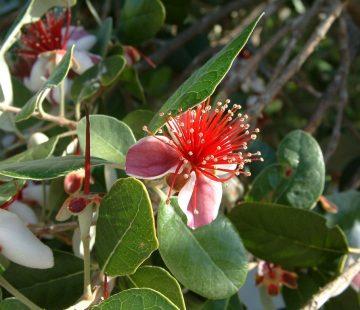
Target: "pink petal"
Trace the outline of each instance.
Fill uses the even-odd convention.
[[[222,186],[220,182],[213,181],[205,176],[201,173],[192,172],[188,181],[178,194],[178,202],[180,207],[186,215],[188,220],[187,225],[191,228],[197,228],[211,223],[217,216],[222,196]]]
[[[182,163],[180,159],[180,156],[177,151],[166,143],[170,141],[167,137],[159,136],[155,137],[149,136],[139,140],[136,144],[131,147],[127,153],[125,166],[126,168],[126,173],[131,176],[147,179],[154,179],[159,178],[171,172],[175,172],[177,166]]]

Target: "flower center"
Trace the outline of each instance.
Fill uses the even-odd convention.
[[[27,26],[21,36],[20,40],[23,47],[18,52],[19,54],[30,59],[35,58],[42,53],[57,50],[64,50],[69,39],[70,35],[70,31],[71,13],[69,9],[67,9],[61,13],[63,14],[57,14],[54,12],[48,12],[43,19],[38,20],[38,21]]]
[[[255,161],[262,160],[260,152],[252,153],[246,151],[249,141],[256,139],[256,133],[260,132],[257,128],[252,131],[249,131],[250,126],[247,122],[248,116],[238,113],[242,106],[234,104],[231,109],[229,106],[230,100],[226,100],[225,103],[218,102],[214,108],[210,105],[210,101],[206,100],[194,108],[174,117],[170,114],[166,123],[166,129],[164,133],[171,141],[169,145],[179,152],[183,161],[176,174],[185,166],[192,166],[190,171],[199,171],[214,181],[224,182],[236,175],[243,174],[250,175],[249,172],[244,171],[245,164]],[[185,179],[189,177],[189,173],[182,173]],[[165,116],[162,112],[159,116]],[[221,174],[227,177],[220,177]]]

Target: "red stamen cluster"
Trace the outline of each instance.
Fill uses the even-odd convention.
[[[54,12],[48,12],[43,19],[38,20],[38,21],[27,26],[20,39],[21,43],[24,46],[17,52],[23,56],[34,60],[39,54],[50,51],[66,49],[66,45],[70,35],[69,29],[71,20],[71,13],[68,9],[62,14],[57,14]],[[62,30],[65,26],[67,28],[63,35]]]
[[[250,175],[250,173],[243,170],[245,164],[253,161],[262,160],[260,152],[254,153],[246,152],[247,147],[250,140],[256,139],[256,134],[259,130],[248,131],[250,126],[247,122],[248,116],[238,113],[241,106],[234,104],[232,108],[228,109],[230,101],[226,99],[225,103],[218,102],[214,109],[210,104],[208,99],[193,109],[189,109],[184,113],[174,117],[168,115],[169,118],[166,124],[167,132],[163,134],[168,137],[171,141],[169,145],[179,152],[182,162],[177,168],[176,174],[181,170],[185,172],[183,175],[186,179],[191,171],[200,172],[215,181],[221,182],[225,182],[235,175],[243,174]],[[226,173],[230,175],[226,177],[219,177],[217,172]],[[162,112],[159,116],[165,116]],[[231,165],[229,168],[223,165]],[[147,127],[143,128],[147,131]]]

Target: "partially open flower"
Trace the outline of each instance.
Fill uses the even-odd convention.
[[[171,174],[167,179],[170,184],[169,197],[173,189],[179,190],[178,199],[179,205],[187,217],[189,227],[196,228],[211,223],[217,216],[222,196],[222,184],[233,177],[242,174],[250,176],[249,172],[244,171],[245,164],[258,160],[263,160],[259,157],[260,152],[253,154],[246,151],[248,142],[256,138],[257,128],[252,132],[248,131],[250,126],[246,121],[248,116],[237,112],[241,107],[235,104],[232,108],[228,109],[229,100],[224,103],[218,102],[214,109],[207,100],[196,107],[174,117],[169,114],[165,129],[162,136],[152,134],[148,137],[141,139],[129,149],[126,159],[126,171],[128,175],[146,179],[154,179]]]
[[[53,253],[52,253],[51,249],[34,236],[30,230],[26,227],[24,223],[17,215],[3,209],[0,209],[0,253],[10,260],[16,263],[27,267],[43,269],[50,268],[54,265]]]
[[[93,206],[98,207],[101,201],[101,197],[96,194],[85,195],[81,193],[77,193],[72,195],[67,198],[58,212],[56,219],[58,221],[65,221],[69,219],[73,215],[78,215],[82,213],[87,207],[91,207]]]
[[[57,14],[53,11],[47,13],[44,18],[37,21],[27,26],[20,37],[20,41],[21,47],[18,53],[22,60],[26,65],[22,64],[21,67],[30,69],[17,74],[24,77],[24,83],[30,90],[35,91],[40,89],[56,66],[61,60],[65,54],[67,48],[75,44],[75,48],[73,56],[73,64],[72,69],[74,73],[81,74],[100,60],[99,56],[87,52],[96,43],[96,37],[86,32],[82,26],[70,26],[71,18],[71,13],[69,9]],[[58,87],[51,91],[49,98],[54,102],[58,103],[60,100],[60,92]],[[69,93],[71,82],[67,77],[64,82],[65,93]]]
[[[297,279],[298,277],[296,273],[284,270],[281,266],[271,263],[263,261],[260,261],[258,265],[258,269],[256,277],[256,285],[263,285],[266,287],[268,294],[273,296],[278,295],[283,284],[284,285],[293,289],[297,289]]]

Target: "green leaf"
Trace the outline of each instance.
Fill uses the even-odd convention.
[[[20,189],[24,186],[25,182],[21,180],[12,180],[14,181],[7,182],[3,184],[0,185],[0,206],[11,199],[12,197],[18,193]]]
[[[67,156],[65,157],[53,157],[45,159],[41,159],[16,163],[0,163],[0,175],[21,179],[42,180],[51,179],[66,175],[70,171],[76,170],[84,166],[84,156]],[[94,166],[109,164],[110,163],[102,159],[92,158],[90,163]]]
[[[153,37],[161,28],[165,20],[165,8],[160,0],[126,0],[124,5],[121,11],[119,29],[119,33],[122,43],[131,44],[135,45]]]
[[[29,310],[29,308],[23,304],[18,300],[14,298],[9,298],[2,300],[0,303],[0,310]]]
[[[113,186],[107,195],[103,198],[99,211],[96,230],[96,255],[102,271],[112,276],[123,275],[134,273],[139,266],[143,262],[149,257],[152,252],[158,248],[158,243],[155,231],[153,213],[149,196],[143,183],[133,178],[127,178],[125,179],[119,179]]]
[[[49,309],[63,309],[73,304],[82,295],[83,281],[83,261],[69,253],[55,250],[54,253],[55,264],[53,268],[44,270],[27,268],[16,264],[11,264],[3,275],[8,281],[24,295],[40,306]]]
[[[24,106],[21,111],[17,114],[16,119],[17,122],[25,120],[30,118],[31,114],[42,105],[42,103],[51,90],[53,88],[59,85],[64,79],[67,75],[70,68],[72,64],[72,58],[74,47],[73,45],[66,53],[58,65],[51,74],[48,79],[45,83],[43,87],[32,97],[30,99]]]
[[[155,266],[143,266],[138,269],[134,274],[126,276],[130,279],[132,286],[139,288],[150,288],[160,293],[165,296],[171,301],[180,309],[186,310],[185,304],[180,285],[178,283],[175,278],[170,275],[167,271],[162,268]]]
[[[113,26],[113,19],[110,17],[108,17],[104,20],[103,20],[97,32],[97,41],[93,49],[94,53],[101,56],[101,57],[105,57],[108,45],[111,39],[112,32]]]
[[[90,122],[91,146],[91,155],[100,158],[104,159],[117,164],[123,166],[125,162],[125,157],[128,150],[136,141],[136,140],[130,128],[124,123],[111,116],[101,115],[90,115]],[[78,124],[77,128],[77,132],[79,139],[81,148],[85,150],[86,122],[84,117]]]
[[[326,217],[328,225],[331,226],[339,225],[343,229],[346,234],[348,238],[349,245],[352,247],[360,247],[360,237],[359,233],[360,227],[360,192],[353,190],[348,191],[339,193],[335,193],[325,197],[328,199],[338,207],[338,212],[334,214],[330,213],[326,213]]]
[[[312,211],[285,206],[267,203],[244,203],[230,211],[230,218],[238,230],[243,240],[245,247],[254,255],[264,260],[279,264],[284,267],[307,267],[316,266],[324,262],[329,262],[342,256],[348,252],[347,242],[344,234],[339,227],[327,228],[325,219],[320,215]]]
[[[226,46],[217,54],[213,57],[203,66],[192,74],[177,90],[165,103],[152,120],[149,126],[151,131],[157,131],[162,126],[165,121],[166,120],[159,115],[160,112],[166,115],[170,112],[174,115],[179,114],[179,108],[186,110],[201,102],[212,95],[218,85],[227,73],[229,70],[234,60],[246,43],[262,15],[260,15],[257,19],[250,24],[241,34]]]
[[[147,288],[135,288],[126,290],[112,296],[100,304],[91,308],[94,309],[112,310],[145,309],[173,310],[179,309],[171,301],[161,294],[151,289]]]
[[[219,299],[226,298],[234,294],[243,284],[245,280],[247,272],[247,260],[244,248],[238,234],[233,226],[226,217],[219,215],[217,219],[212,223],[194,230],[190,230],[185,223],[183,217],[178,208],[174,209],[173,205],[162,204],[158,212],[158,234],[160,246],[159,247],[160,253],[166,265],[178,281],[179,281],[186,287],[200,295],[212,299]]]
[[[292,170],[286,184],[279,190],[282,192],[274,202],[290,205],[303,208],[309,208],[313,207],[322,193],[324,188],[325,178],[325,166],[323,156],[320,147],[314,138],[309,134],[300,130],[295,130],[288,134],[281,142],[278,149],[278,162]]]
[[[0,165],[4,164],[15,163],[19,163],[21,162],[34,160],[43,159],[50,157],[52,155],[59,140],[60,139],[56,136],[41,144],[33,147],[25,151],[7,159],[3,161],[0,161]]]
[[[141,139],[144,135],[143,126],[148,124],[151,120],[154,115],[155,114],[151,111],[147,110],[136,110],[131,112],[124,117],[122,121],[128,125],[131,129],[136,139]]]
[[[125,67],[126,62],[124,57],[119,55],[114,55],[100,62],[87,70],[81,75],[75,78],[71,90],[71,96],[75,102],[81,102],[92,97],[103,87],[107,87],[110,85],[118,78]]]
[[[278,159],[278,163],[267,167],[256,177],[247,198],[248,201],[272,202],[291,206],[299,208],[310,209],[315,205],[323,191],[325,180],[325,166],[321,150],[317,142],[312,136],[305,132],[300,130],[296,130],[288,134],[280,143],[277,155]]]

